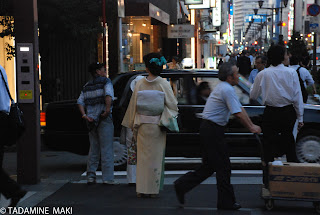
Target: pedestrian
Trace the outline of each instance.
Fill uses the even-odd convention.
[[[304,110],[300,85],[297,73],[294,69],[285,66],[283,65],[288,64],[289,58],[287,51],[283,46],[275,45],[268,50],[268,60],[272,65],[259,73],[256,77],[250,93],[250,99],[257,99],[261,94],[263,103],[266,107],[263,114],[262,126],[263,134],[265,158],[266,165],[274,160],[274,157],[279,157],[286,153],[287,161],[290,162],[297,162],[295,147],[295,141],[292,132],[296,120],[297,118],[299,123],[298,128],[303,127],[303,114]],[[268,189],[268,176],[267,171],[264,174],[264,184]]]
[[[184,202],[184,197],[186,193],[198,185],[216,172],[218,195],[217,208],[227,210],[236,210],[242,207],[236,202],[233,187],[230,183],[231,169],[228,148],[224,140],[224,133],[225,127],[228,122],[230,114],[235,115],[241,122],[245,126],[253,133],[260,133],[262,128],[252,123],[245,110],[241,105],[233,86],[239,84],[239,75],[237,66],[229,63],[223,63],[219,70],[218,77],[221,81],[214,89],[210,95],[203,110],[203,119],[200,128],[200,136],[203,149],[202,152],[202,164],[197,170],[189,172],[178,179],[174,183],[174,185],[178,200],[183,206]]]
[[[254,83],[254,80],[258,73],[263,70],[265,69],[267,63],[267,59],[266,56],[257,56],[255,60],[255,66],[256,68],[252,70],[249,76],[249,81],[252,83]]]
[[[219,58],[218,66],[218,70],[223,63],[223,59],[221,58]]]
[[[251,69],[251,63],[250,58],[246,56],[246,52],[244,51],[242,52],[240,57],[237,57],[237,65],[239,69],[239,73],[245,77],[247,78],[249,76]]]
[[[9,90],[6,72],[4,68],[0,64],[0,71],[1,75],[0,80],[0,135],[1,139],[0,146],[0,164],[1,168],[0,175],[0,194],[4,195],[7,199],[11,199],[11,203],[10,203],[9,207],[15,207],[20,200],[25,196],[27,192],[21,188],[17,182],[10,178],[3,168],[4,148],[6,142],[11,141],[9,135],[10,131],[8,130],[9,126],[10,99],[8,92]]]
[[[303,66],[302,59],[300,56],[292,55],[292,56],[290,59],[290,64],[289,68],[291,68],[299,72],[299,74],[304,84],[304,87],[307,88],[308,86],[312,86],[313,90],[313,94],[317,94],[316,89],[314,82],[314,81],[311,74],[310,73],[305,67],[301,66],[302,64]]]
[[[205,104],[207,100],[210,95],[211,91],[211,89],[208,82],[206,81],[204,81],[200,83],[197,87],[197,105],[205,105]]]
[[[136,182],[136,187],[137,197],[157,197],[163,186],[164,162],[166,139],[166,133],[164,126],[172,129],[170,122],[174,122],[178,113],[177,100],[173,93],[169,82],[159,76],[166,61],[159,53],[149,53],[143,57],[145,63],[148,76],[138,81],[131,97],[130,102],[123,120],[122,125],[133,130],[133,135],[137,143],[137,159]],[[174,124],[175,131],[178,131],[177,124]]]
[[[172,62],[168,63],[167,66],[168,64],[168,69],[180,69],[181,68],[179,64],[179,58],[177,56],[173,56],[175,57],[172,57]]]
[[[230,56],[228,52],[224,58],[226,63],[227,62],[228,62],[230,58]]]
[[[114,93],[112,84],[110,79],[106,77],[107,75],[104,64],[94,63],[89,66],[89,71],[92,76],[92,80],[91,80],[85,84],[78,99],[77,103],[83,119],[86,120],[89,131],[89,135],[90,147],[87,164],[87,185],[96,184],[96,171],[98,167],[100,158],[101,157],[102,180],[103,184],[111,185],[120,184],[114,180],[114,156],[113,145],[114,127],[112,117],[112,103],[114,99]]]

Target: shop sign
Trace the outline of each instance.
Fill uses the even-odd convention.
[[[184,24],[186,25],[176,25],[168,26],[168,38],[189,38],[194,37],[194,25],[188,25]]]
[[[255,24],[256,23],[266,22],[267,14],[256,14],[258,15],[252,14],[248,14],[247,16],[246,14],[245,21],[246,23],[251,22],[253,19]]]
[[[212,8],[212,25],[216,27],[221,26],[221,0],[216,0],[216,2],[215,0],[216,4],[215,6],[217,7]]]
[[[186,5],[197,4],[203,4],[203,0],[185,0],[184,4]]]
[[[167,25],[171,24],[170,23],[170,15],[159,8],[150,3],[149,4],[149,16],[162,22]]]
[[[189,9],[209,9],[210,7],[210,0],[203,0],[203,2],[204,3],[200,4],[189,5]]]

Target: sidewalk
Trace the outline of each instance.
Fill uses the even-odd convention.
[[[116,172],[116,179],[122,184],[114,186],[110,186],[101,184],[101,176],[98,175],[97,185],[87,186],[84,174],[86,163],[86,156],[79,156],[64,152],[43,152],[41,155],[41,183],[34,185],[22,186],[29,191],[25,198],[19,203],[18,207],[26,208],[35,207],[41,208],[48,207],[50,212],[49,214],[53,214],[52,209],[57,207],[67,209],[69,213],[63,214],[88,215],[129,215],[133,214],[146,215],[191,215],[224,214],[229,215],[233,214],[246,215],[277,214],[286,215],[296,214],[298,215],[313,214],[314,210],[310,202],[284,201],[276,201],[274,210],[270,211],[265,211],[264,206],[264,201],[260,198],[261,180],[261,171],[233,171],[231,180],[235,190],[237,200],[243,207],[238,211],[219,211],[216,207],[217,194],[215,176],[211,177],[186,195],[186,203],[184,209],[179,208],[172,183],[185,171],[172,171],[166,172],[164,190],[160,192],[160,197],[155,199],[137,198],[134,187],[127,186],[125,172]],[[14,174],[14,163],[15,153],[10,153],[5,155],[8,166],[8,173]],[[9,204],[1,197],[0,204],[0,208]]]

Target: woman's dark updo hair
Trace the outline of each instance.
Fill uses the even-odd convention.
[[[90,72],[92,76],[95,77],[96,75],[96,70],[100,70],[100,69],[105,67],[105,65],[106,64],[102,63],[96,62],[98,63],[93,63],[89,65],[88,70],[89,74]]]
[[[163,69],[163,65],[160,65],[155,62],[151,62],[150,64],[151,59],[156,58],[158,58],[160,62],[161,60],[162,55],[158,53],[150,53],[146,55],[143,58],[145,64],[148,69],[149,69],[150,73],[156,76],[159,76]]]

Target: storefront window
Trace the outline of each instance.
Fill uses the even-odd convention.
[[[145,66],[143,62],[143,56],[151,52],[153,45],[153,27],[151,24],[151,17],[127,17],[123,19],[122,32],[122,46],[123,68],[124,72],[134,71],[145,70]]]

